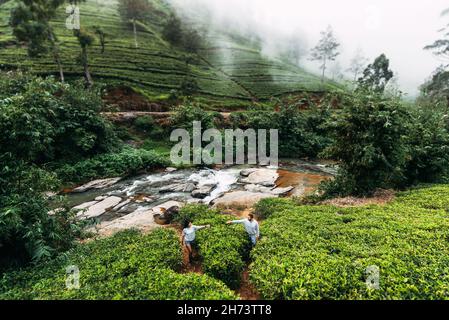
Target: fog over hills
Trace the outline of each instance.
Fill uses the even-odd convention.
[[[359,48],[371,61],[382,52],[390,58],[392,68],[396,74],[400,88],[410,95],[415,95],[420,85],[441,62],[429,52],[424,51],[423,47],[433,42],[439,36],[438,31],[448,22],[440,14],[447,6],[447,1],[443,0],[426,1],[422,0],[411,1],[403,0],[392,1],[384,0],[370,1],[344,0],[340,1],[320,0],[310,2],[290,0],[171,0],[181,11],[186,10],[197,12],[207,10],[215,24],[225,29],[239,30],[245,33],[252,31],[262,39],[264,53],[272,55],[277,53],[277,49],[292,37],[300,38],[306,52],[318,42],[320,31],[331,25],[342,45],[339,62],[343,70],[347,68],[350,60]],[[317,70],[317,64],[304,57],[301,65],[311,70]]]

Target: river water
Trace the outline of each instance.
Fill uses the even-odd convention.
[[[100,217],[100,221],[109,221],[129,214],[137,210],[150,209],[168,201],[176,201],[187,203],[200,201],[208,205],[214,200],[231,191],[243,190],[244,186],[239,180],[241,170],[253,167],[245,165],[211,169],[205,168],[201,169],[193,168],[180,170],[173,172],[157,172],[126,178],[110,187],[98,190],[92,190],[82,193],[71,193],[67,195],[70,206],[75,206],[95,200],[99,196],[106,197],[115,196],[129,202],[118,210],[106,213]],[[295,187],[289,196],[299,196],[313,191],[321,181],[331,178],[336,172],[335,167],[331,163],[315,162],[308,162],[292,159],[282,159],[278,168],[269,168],[277,171],[279,177],[276,182],[277,187]],[[215,186],[211,193],[202,200],[193,198],[190,191],[173,191],[161,192],[161,189],[177,184],[186,185],[194,185],[198,188],[204,186]]]

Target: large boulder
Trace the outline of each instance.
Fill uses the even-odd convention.
[[[99,217],[100,216],[109,210],[113,208],[119,204],[122,200],[120,197],[111,196],[102,201],[99,202],[88,207],[81,209],[81,211],[79,208],[83,206],[78,206],[78,208],[79,212],[78,213],[78,217],[82,219],[86,219]],[[85,209],[87,208],[87,212]]]
[[[169,201],[167,202],[155,207],[151,210],[153,213],[154,218],[158,224],[170,224],[174,218],[179,212],[179,211],[183,206],[184,204],[180,202],[176,201]]]
[[[247,177],[252,173],[258,170],[257,168],[251,168],[249,169],[245,169],[240,172],[240,175],[243,177]]]
[[[71,191],[74,193],[81,193],[94,189],[101,189],[109,187],[115,184],[122,179],[120,178],[109,178],[111,179],[107,179],[95,180],[76,188]]]
[[[191,194],[193,198],[202,199],[203,199],[210,195],[211,192],[215,189],[216,185],[204,185],[199,188],[195,190],[193,190]]]
[[[274,187],[277,179],[279,178],[279,173],[278,175],[277,170],[267,169],[257,169],[257,170],[249,174],[248,177],[239,180],[243,183],[250,184],[254,184],[261,185],[267,187]]]
[[[268,198],[275,198],[279,196],[269,193],[265,193],[245,191],[236,191],[225,194],[223,197],[213,200],[213,206],[224,209],[235,208],[249,208],[254,206],[258,202],[263,199]]]

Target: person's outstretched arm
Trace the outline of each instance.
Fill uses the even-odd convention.
[[[196,230],[199,230],[207,228],[209,228],[212,226],[210,225],[205,225],[203,226],[194,226],[192,227]]]
[[[243,220],[233,220],[227,221],[227,223],[228,225],[233,224],[243,224],[245,221],[245,219],[241,219]]]

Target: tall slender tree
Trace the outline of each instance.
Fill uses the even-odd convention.
[[[340,53],[339,53],[338,49],[340,45],[334,35],[332,27],[328,25],[328,27],[325,31],[321,32],[321,38],[316,46],[312,49],[311,54],[311,60],[321,62],[320,70],[322,70],[322,74],[321,81],[324,82],[325,74],[327,68],[327,64],[331,61],[335,61],[335,60]]]
[[[119,5],[118,9],[123,21],[127,23],[131,22],[133,28],[134,40],[136,49],[139,47],[137,35],[137,22],[140,21],[140,22],[146,18],[147,18],[152,8],[147,0],[119,0]]]
[[[58,9],[66,0],[20,0],[17,6],[11,12],[10,24],[13,30],[13,33],[17,40],[26,44],[28,51],[28,56],[35,57],[51,52],[58,69],[61,81],[64,82],[64,75],[58,40],[50,22],[56,15]]]
[[[84,70],[84,74],[87,86],[89,87],[93,85],[93,82],[92,77],[89,70],[88,55],[88,48],[94,43],[95,39],[95,38],[92,34],[85,30],[81,28],[80,30],[74,30],[74,34],[77,38],[81,48],[81,52],[79,58]]]
[[[350,62],[350,66],[346,71],[352,74],[354,83],[357,81],[358,77],[364,69],[368,63],[368,59],[365,58],[361,50],[357,50],[353,58],[352,58]]]

